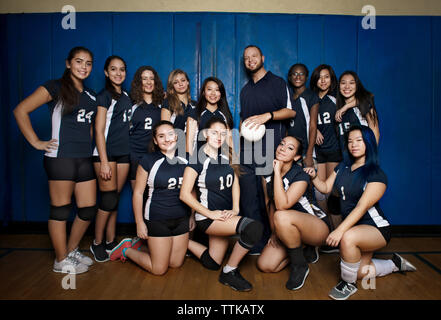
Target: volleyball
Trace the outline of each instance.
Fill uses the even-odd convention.
[[[251,129],[245,125],[246,121],[245,120],[242,124],[241,129],[241,135],[247,140],[253,142],[261,140],[265,133],[266,128],[264,124],[262,124]]]

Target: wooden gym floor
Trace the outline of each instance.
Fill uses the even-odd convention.
[[[88,272],[75,277],[75,289],[63,289],[62,284],[65,274],[54,273],[52,270],[54,255],[48,235],[0,235],[0,300],[189,300],[329,300],[327,293],[339,280],[339,254],[321,254],[318,262],[310,266],[310,272],[303,288],[297,291],[290,291],[284,288],[289,272],[287,268],[276,274],[266,274],[259,271],[255,265],[258,256],[247,256],[241,263],[241,274],[255,286],[252,291],[243,293],[235,291],[217,282],[219,271],[210,271],[202,267],[200,263],[193,258],[187,257],[183,266],[178,269],[171,269],[163,276],[153,276],[129,261],[125,263],[119,262],[93,263]],[[441,300],[441,237],[427,238],[393,238],[387,247],[380,251],[378,257],[389,258],[391,252],[399,253],[417,267],[417,272],[404,274],[394,274],[376,279],[375,289],[364,290],[358,282],[359,290],[350,300]],[[88,249],[92,238],[86,236],[80,244],[80,250],[87,255],[92,256]]]

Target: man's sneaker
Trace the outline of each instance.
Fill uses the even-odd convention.
[[[118,240],[117,242],[116,237],[112,242],[108,243],[106,241],[105,248],[105,249],[108,255],[110,255],[110,253],[118,244]]]
[[[286,284],[286,288],[290,290],[297,290],[301,288],[303,286],[306,279],[309,273],[309,268],[307,264],[305,265],[292,265],[291,268],[290,276]]]
[[[222,270],[219,277],[219,282],[232,288],[237,291],[249,291],[252,289],[252,285],[246,280],[244,279],[240,273],[238,268],[235,269],[225,274]]]
[[[93,241],[90,247],[90,251],[91,251],[93,255],[95,260],[98,262],[104,262],[109,261],[109,256],[105,249],[104,241],[96,246],[94,242]]]
[[[324,245],[320,247],[319,250],[320,253],[324,253],[328,254],[333,253],[339,253],[339,247],[334,247],[326,245]]]
[[[132,241],[131,248],[136,250],[140,250],[141,247],[143,243],[143,239],[142,239],[138,237],[134,237],[133,239],[132,237]]]
[[[70,256],[67,256],[63,261],[57,262],[55,258],[53,269],[54,272],[63,273],[76,274],[80,274],[88,271],[88,266],[85,265],[81,263],[76,259]]]
[[[337,300],[345,300],[349,298],[352,295],[356,293],[358,289],[357,288],[356,283],[349,283],[345,281],[341,280],[330,292],[329,295],[332,299]]]
[[[408,261],[399,255],[398,254],[394,253],[392,257],[392,260],[399,270],[396,272],[406,272],[410,271],[412,272],[417,270],[415,266],[414,266]]]
[[[303,254],[307,263],[315,263],[319,260],[319,256],[318,247],[314,246],[306,245],[303,249]]]
[[[132,239],[130,238],[125,238],[111,251],[110,256],[110,260],[113,261],[119,260],[119,259],[124,262],[128,258],[126,258],[124,253],[125,249],[131,248],[132,244]]]
[[[87,266],[91,266],[93,264],[93,260],[90,258],[81,253],[77,246],[77,248],[72,251],[67,255],[77,260],[81,263]]]

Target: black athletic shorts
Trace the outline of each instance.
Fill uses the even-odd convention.
[[[109,162],[126,163],[130,163],[130,157],[129,155],[115,156],[110,156],[108,155],[107,157]],[[99,162],[101,162],[100,157],[98,156],[93,156],[93,161],[94,163]]]
[[[205,219],[196,221],[196,225],[198,229],[200,229],[204,234],[206,231],[214,221],[215,220],[209,219],[211,218],[207,218]]]
[[[82,182],[96,179],[93,166],[91,157],[87,158],[55,158],[44,156],[43,162],[44,168],[48,177],[48,180],[65,180],[77,182]]]
[[[380,232],[383,236],[386,241],[386,243],[389,243],[391,239],[391,226],[387,226],[385,227],[377,227]]]
[[[321,163],[334,162],[338,163],[342,161],[342,157],[341,152],[340,150],[328,151],[322,151],[318,148],[315,149],[317,163]]]
[[[181,235],[189,232],[189,217],[181,217],[181,218],[161,220],[144,220],[146,224],[148,231],[148,236],[155,237],[168,237]]]

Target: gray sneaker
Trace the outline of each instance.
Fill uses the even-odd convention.
[[[415,266],[414,266],[408,261],[396,253],[394,253],[392,257],[392,260],[399,270],[396,272],[406,272],[410,271],[412,272],[417,270]]]
[[[88,271],[88,266],[85,265],[81,263],[76,259],[72,257],[68,256],[63,260],[59,262],[57,262],[55,258],[53,269],[54,272],[63,273],[76,274],[80,274]]]
[[[330,292],[329,295],[332,299],[337,300],[344,300],[348,299],[351,295],[355,294],[358,290],[355,283],[349,283],[345,281],[341,280]]]
[[[77,260],[81,263],[87,266],[91,266],[93,264],[93,260],[90,258],[81,253],[78,249],[78,247],[71,252],[67,255]]]

